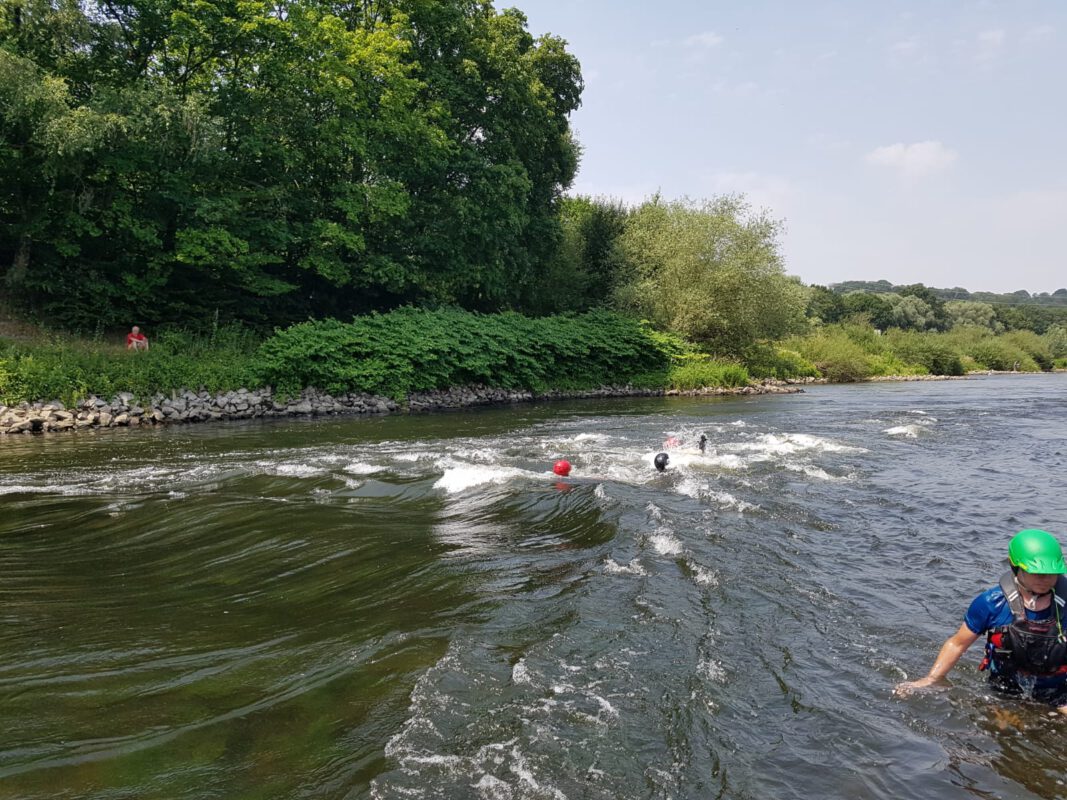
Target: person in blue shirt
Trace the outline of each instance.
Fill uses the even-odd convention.
[[[1035,699],[1054,705],[1061,714],[1067,715],[1067,637],[1063,631],[1067,620],[1067,569],[1060,544],[1051,533],[1035,529],[1019,531],[1009,544],[1010,570],[1003,575],[999,585],[984,592],[972,601],[959,629],[945,641],[929,673],[921,679],[899,683],[895,692],[902,696],[941,682],[971,645],[982,636],[986,635],[986,657],[980,668],[990,670],[990,683],[998,690],[1018,694],[1027,693]]]

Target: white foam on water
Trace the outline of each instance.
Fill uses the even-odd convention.
[[[710,658],[702,660],[697,667],[697,675],[701,678],[723,684],[727,683],[727,675],[722,663]]]
[[[690,560],[688,564],[693,573],[693,581],[699,585],[713,587],[719,585],[719,581],[714,572]]]
[[[649,537],[649,541],[656,552],[662,555],[675,555],[680,554],[683,550],[682,542],[668,532],[657,532]]]
[[[471,786],[479,792],[479,796],[485,800],[512,800],[513,794],[511,787],[505,782],[489,774],[483,774],[477,782]]]
[[[843,482],[851,479],[847,476],[836,476],[829,473],[817,466],[809,464],[800,464],[786,463],[785,468],[793,472],[798,472],[814,479],[835,482]]]
[[[299,463],[277,463],[266,461],[258,461],[254,464],[261,469],[263,473],[282,477],[298,477],[298,478],[319,476],[325,473],[324,469],[309,464]]]
[[[40,486],[20,484],[13,484],[9,485],[0,485],[0,495],[25,493],[30,494],[44,494],[49,493],[70,496],[87,494],[91,494],[92,490],[88,487],[68,485],[58,485]]]
[[[625,565],[620,564],[608,556],[603,567],[606,574],[634,575],[643,576],[648,574],[643,566],[635,559]]]
[[[917,438],[920,432],[923,428],[919,425],[915,424],[897,426],[886,429],[882,432],[890,436],[900,436],[908,438]]]
[[[469,465],[448,468],[442,476],[434,483],[434,488],[443,490],[451,495],[477,486],[489,484],[503,484],[521,478],[539,478],[544,477],[539,473],[534,473],[524,470],[510,467]]]
[[[598,483],[594,489],[594,496],[599,500],[605,500],[609,499],[606,491],[603,484]]]
[[[726,491],[715,490],[708,493],[706,499],[712,500],[725,510],[734,510],[742,514],[746,512],[761,509],[758,505],[747,502],[738,498]]]
[[[567,800],[566,795],[553,786],[538,782],[533,772],[528,766],[525,756],[519,750],[517,746],[512,749],[512,762],[509,766],[510,771],[514,773],[522,783],[539,793],[544,793],[556,800]]]
[[[357,461],[352,461],[343,468],[344,472],[356,475],[369,475],[381,471],[381,468],[365,462]]]
[[[580,433],[572,438],[571,441],[578,443],[587,442],[596,442],[598,443],[607,441],[611,438],[605,434],[591,433]]]
[[[846,445],[816,436],[808,434],[785,433],[783,434],[762,434],[755,442],[742,442],[723,445],[722,449],[760,454],[766,456],[783,456],[809,451],[837,453],[862,453],[867,451],[863,448]]]
[[[521,659],[512,667],[512,682],[515,684],[531,684],[532,682],[529,671],[523,659]]]
[[[734,454],[717,454],[707,456],[701,464],[711,467],[717,467],[721,469],[732,470],[743,470],[748,466],[744,459]]]

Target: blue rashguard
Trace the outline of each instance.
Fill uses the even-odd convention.
[[[1014,618],[1000,585],[984,592],[973,600],[965,615],[964,622],[971,631],[979,635],[986,634],[995,628],[1011,624]],[[1044,695],[1050,692],[1058,693],[1063,690],[1067,690],[1067,673],[1048,676],[1034,676],[1034,688]],[[1053,603],[1048,608],[1040,611],[1025,610],[1028,619],[1039,621],[1051,619],[1053,614]],[[997,675],[994,668],[991,672],[991,679],[1007,677]],[[1057,697],[1053,699],[1058,705],[1061,698]],[[1018,689],[1018,683],[1013,681]]]

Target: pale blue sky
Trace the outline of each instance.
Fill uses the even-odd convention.
[[[531,32],[559,34],[581,62],[586,83],[582,107],[571,118],[585,151],[574,191],[637,203],[658,190],[667,198],[700,198],[737,190],[787,223],[782,242],[787,271],[810,283],[876,279],[993,291],[1052,291],[1067,285],[1067,8],[1065,0],[881,2],[634,0],[496,0],[497,8],[517,5],[529,16]]]

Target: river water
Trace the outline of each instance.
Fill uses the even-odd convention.
[[[977,670],[979,647],[965,657],[947,689],[896,700],[893,685],[925,673],[942,640],[958,626],[970,598],[997,581],[1010,534],[1023,527],[1046,527],[1067,541],[1067,375],[812,388],[803,395],[722,399],[676,398],[538,404],[430,416],[257,422],[12,439],[0,445],[0,798],[549,798],[1067,798],[1067,722],[1035,703],[991,695]],[[681,440],[665,473],[656,473],[651,460],[671,435]],[[548,471],[558,457],[575,464],[567,481]],[[705,455],[694,449],[701,432],[709,438]]]

